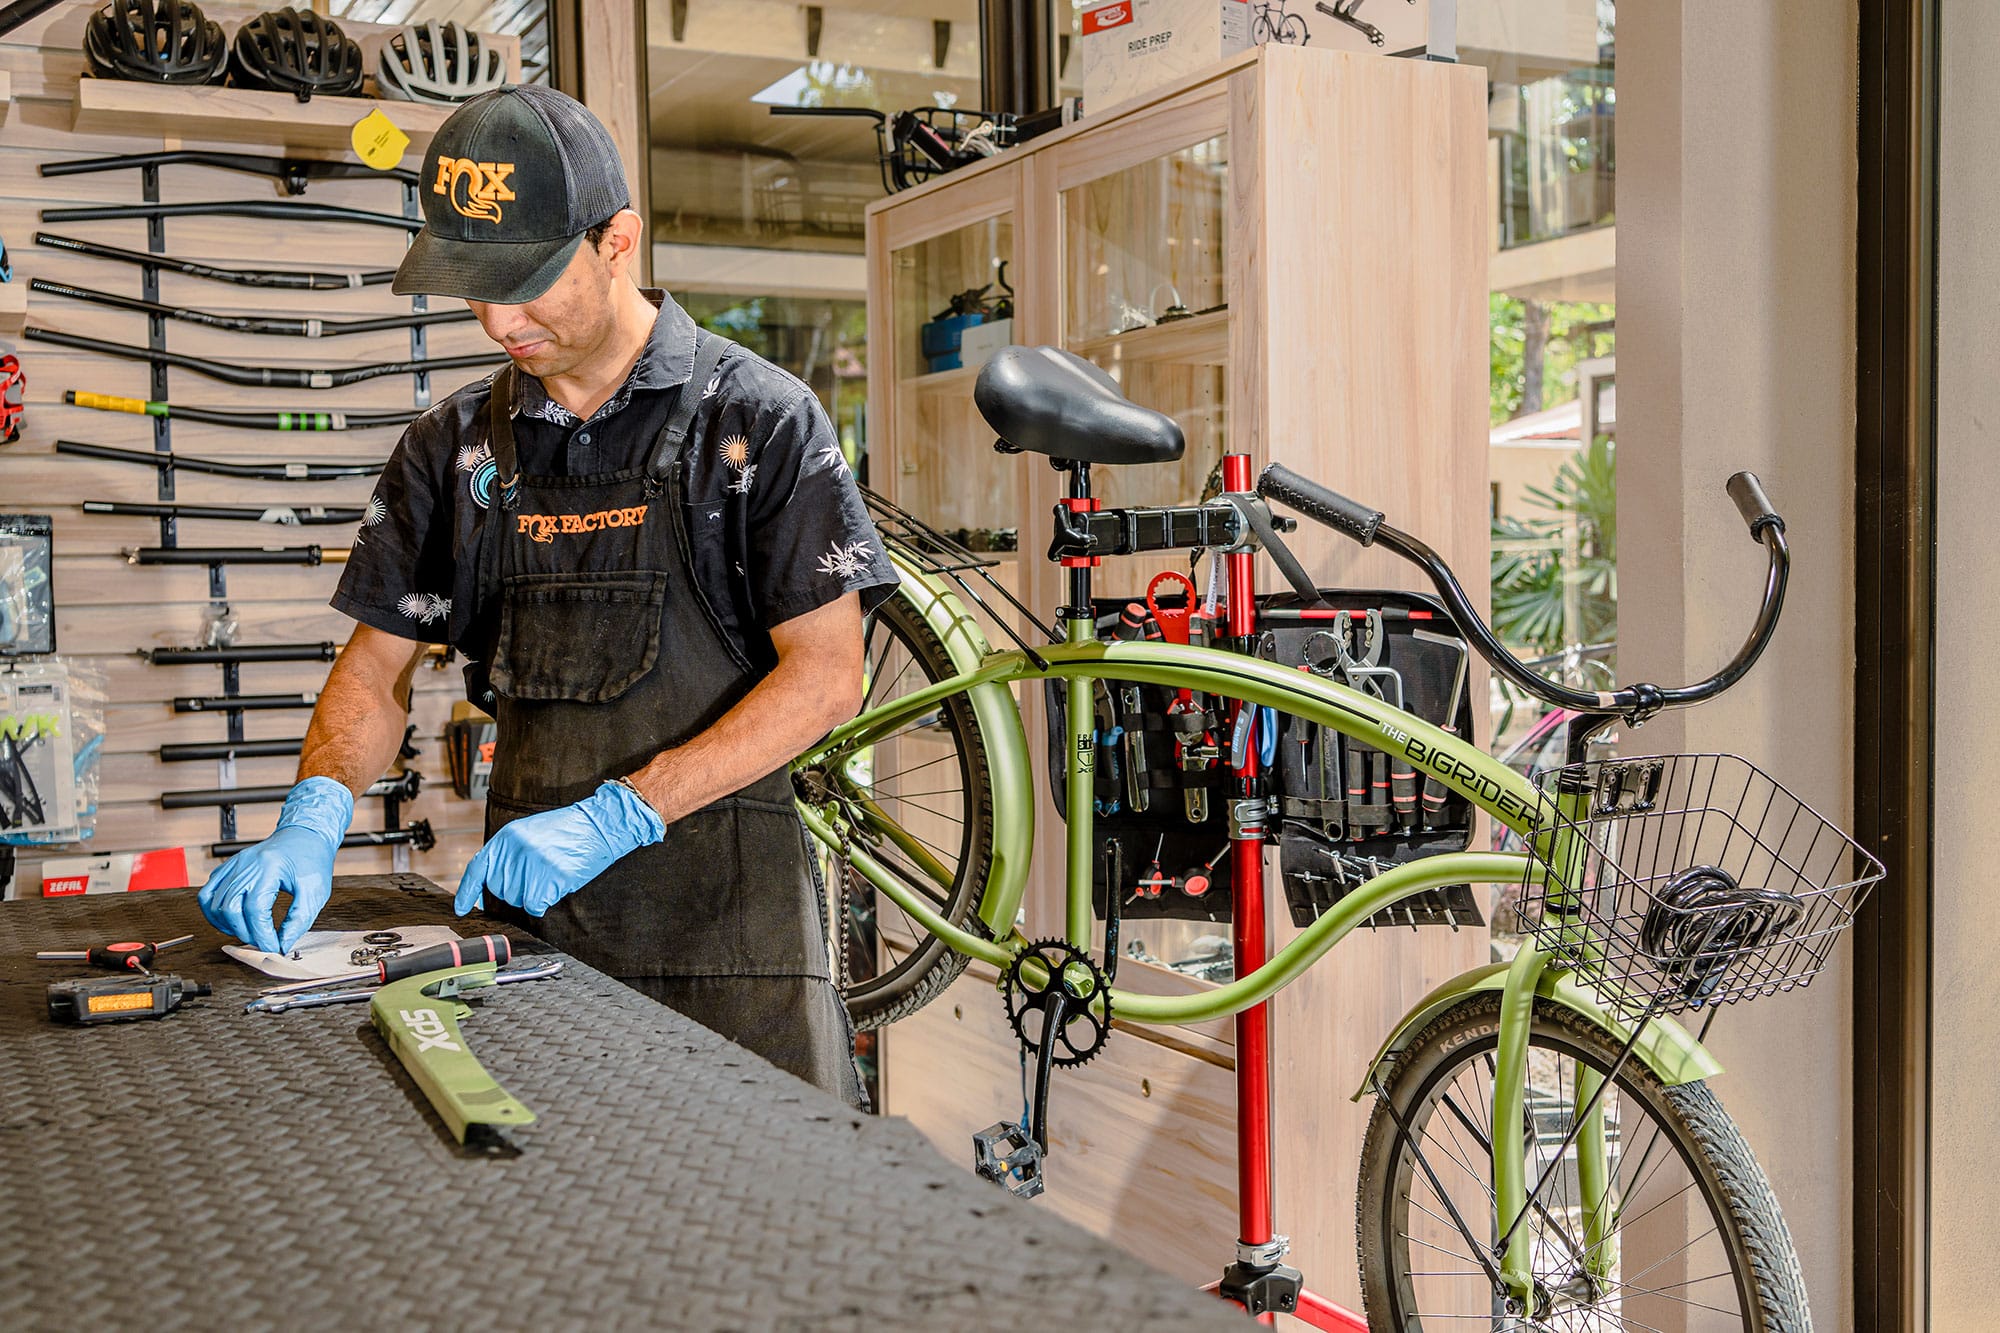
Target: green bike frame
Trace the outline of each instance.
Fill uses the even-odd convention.
[[[1567,865],[1578,852],[1558,805],[1522,776],[1464,740],[1369,695],[1328,679],[1231,652],[1155,641],[1098,641],[1086,621],[1071,621],[1069,641],[1038,650],[1045,668],[1023,651],[992,651],[971,615],[934,577],[899,559],[903,595],[945,644],[956,674],[854,718],[796,761],[838,772],[840,757],[886,739],[956,694],[967,696],[987,747],[993,791],[994,855],[977,914],[992,938],[956,926],[838,829],[827,811],[802,801],[800,814],[818,839],[843,849],[857,872],[913,919],[961,953],[1004,970],[1024,941],[1012,928],[1025,889],[1035,805],[1027,742],[1010,685],[1061,680],[1068,694],[1065,938],[1087,952],[1093,943],[1092,868],[1094,837],[1095,681],[1112,680],[1187,689],[1275,709],[1402,756],[1516,832],[1542,855],[1469,850],[1435,855],[1392,868],[1349,892],[1260,968],[1198,994],[1158,995],[1111,989],[1112,1011],[1124,1021],[1182,1025],[1228,1017],[1270,998],[1376,913],[1415,893],[1459,883],[1509,883],[1541,879],[1544,864]],[[1493,1124],[1519,1123],[1524,1111],[1530,1022],[1536,1001],[1562,1006],[1624,1042],[1632,1029],[1583,982],[1526,942],[1513,962],[1469,971],[1442,984],[1406,1015],[1373,1060],[1356,1098],[1375,1087],[1379,1072],[1433,1016],[1476,993],[1499,991],[1502,1003]],[[1680,1023],[1655,1016],[1635,1041],[1633,1056],[1670,1085],[1711,1077],[1721,1068]],[[1494,1135],[1497,1216],[1515,1219],[1527,1208],[1526,1149],[1520,1135]],[[1503,1274],[1517,1295],[1529,1300],[1527,1228],[1520,1228],[1503,1256]],[[1602,1132],[1580,1135],[1580,1167],[1587,1185],[1607,1190]],[[908,845],[890,820],[857,793],[852,802],[871,833]],[[1599,1226],[1587,1238],[1595,1254],[1604,1248]]]

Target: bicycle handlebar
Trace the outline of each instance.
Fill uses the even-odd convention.
[[[1432,581],[1454,622],[1493,669],[1531,695],[1555,706],[1581,713],[1625,715],[1641,720],[1664,708],[1688,706],[1705,701],[1733,686],[1756,663],[1776,629],[1787,584],[1790,558],[1783,519],[1775,512],[1755,475],[1746,471],[1732,475],[1725,486],[1754,539],[1770,551],[1764,595],[1757,619],[1746,641],[1727,665],[1704,681],[1672,689],[1643,683],[1608,692],[1585,692],[1552,682],[1531,670],[1498,640],[1445,562],[1424,542],[1385,523],[1384,515],[1275,463],[1265,467],[1256,484],[1259,496],[1276,500],[1366,546],[1379,544],[1421,568]]]

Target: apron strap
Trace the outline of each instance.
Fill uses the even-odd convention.
[[[491,383],[488,417],[488,444],[496,465],[497,473],[493,503],[500,504],[503,498],[515,494],[518,480],[518,458],[511,422],[515,386],[514,367],[510,364],[497,371]]]
[[[646,465],[646,476],[651,483],[664,485],[681,456],[695,415],[709,388],[709,382],[722,358],[734,344],[732,340],[697,329],[696,348],[690,378],[682,387],[669,418],[661,430]]]

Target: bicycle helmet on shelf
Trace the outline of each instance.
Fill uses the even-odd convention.
[[[0,355],[0,444],[10,444],[19,438],[23,422],[26,377],[17,358],[10,354]]]
[[[456,105],[480,94],[500,88],[506,83],[506,61],[501,51],[484,43],[480,34],[450,21],[431,20],[421,25],[405,25],[381,46],[376,79],[378,94],[384,98]]]
[[[350,95],[360,92],[363,72],[360,48],[335,22],[316,13],[287,7],[267,11],[245,21],[236,33],[232,45],[232,82],[237,86],[293,93],[303,103],[316,93]]]
[[[83,50],[89,70],[97,77],[181,85],[219,83],[226,73],[229,45],[218,23],[208,19],[193,0],[109,0],[86,24]]]

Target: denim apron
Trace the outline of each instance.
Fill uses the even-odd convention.
[[[484,668],[498,727],[485,827],[488,838],[511,820],[572,803],[704,731],[750,691],[760,677],[739,665],[699,602],[686,547],[681,458],[701,394],[730,342],[700,332],[694,369],[641,467],[577,478],[520,476],[511,425],[512,369],[495,376],[488,433],[499,478],[497,502],[481,536],[481,598],[499,601],[498,634]],[[851,1103],[860,1100],[847,1013],[831,981],[819,870],[793,803],[788,773],[782,768],[668,825],[663,842],[633,851],[536,920],[489,897],[488,910]]]

